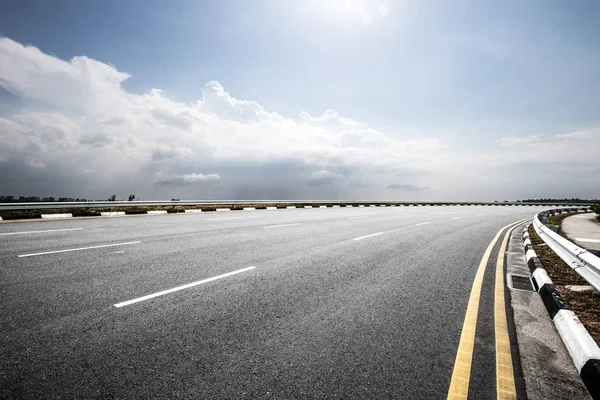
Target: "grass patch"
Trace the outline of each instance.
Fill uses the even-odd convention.
[[[580,292],[572,291],[567,288],[561,287],[559,290],[573,311],[579,318],[590,334],[597,343],[600,343],[600,293],[595,291],[591,292]]]
[[[529,230],[530,240],[536,253],[554,284],[557,285],[587,285],[588,283],[576,272],[571,268],[548,246],[544,242],[537,234],[531,224]]]

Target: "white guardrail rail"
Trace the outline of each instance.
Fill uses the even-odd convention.
[[[533,225],[535,230],[540,237],[567,265],[573,269],[584,279],[597,290],[600,291],[600,258],[591,253],[585,249],[580,247],[559,235],[542,223],[541,216],[545,221],[551,211],[546,211],[536,214],[533,220]],[[561,210],[552,210],[556,212]]]

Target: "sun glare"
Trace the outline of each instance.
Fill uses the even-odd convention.
[[[380,1],[356,0],[325,0],[323,1],[314,1],[313,3],[321,15],[331,21],[335,21],[341,23],[360,23],[367,24],[372,22],[375,17],[387,16],[387,5]]]

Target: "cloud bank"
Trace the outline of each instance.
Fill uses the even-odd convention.
[[[434,137],[400,140],[402,132],[383,133],[366,123],[342,116],[332,109],[316,117],[302,111],[295,120],[267,110],[256,102],[236,99],[215,80],[202,86],[197,103],[184,103],[173,100],[157,88],[141,94],[127,92],[121,85],[130,75],[102,62],[82,56],[65,61],[6,38],[0,38],[0,89],[21,100],[0,112],[0,187],[3,195],[76,196],[103,198],[113,193],[135,193],[142,199],[184,198],[207,199],[213,198],[378,199],[482,199],[570,195],[584,197],[600,196],[596,183],[599,171],[600,129],[596,128],[553,136],[535,135],[505,139],[481,149],[459,148]],[[550,184],[557,193],[547,191]],[[5,104],[12,96],[3,96]],[[558,178],[569,181],[556,184]],[[403,183],[397,183],[398,176],[402,176]]]

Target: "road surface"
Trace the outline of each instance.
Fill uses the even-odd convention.
[[[203,214],[101,218],[0,224],[0,349],[0,398],[180,398],[213,399],[274,398],[443,399],[447,397],[471,290],[483,254],[500,228],[533,215],[544,207],[441,206],[433,207],[381,207],[243,211]],[[494,268],[500,240],[493,248],[483,282],[469,387],[469,399],[495,398]],[[514,361],[517,391],[522,395],[517,357]]]

